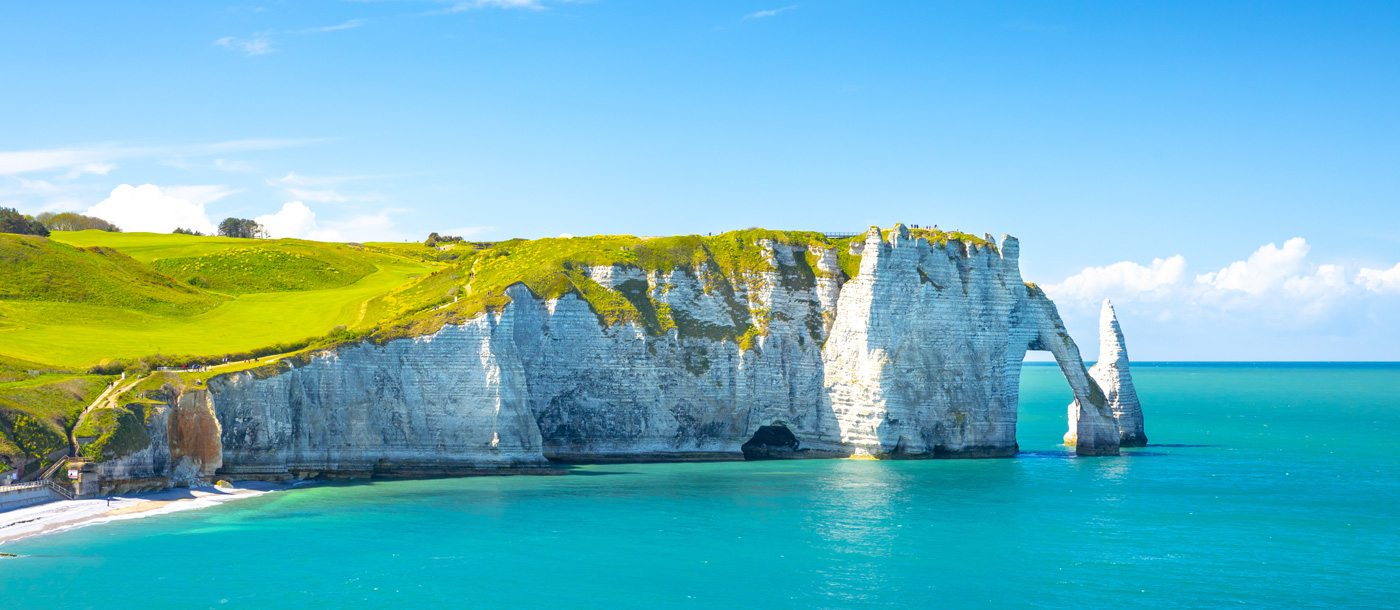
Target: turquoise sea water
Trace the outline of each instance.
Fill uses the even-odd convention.
[[[19,608],[604,608],[943,608],[1026,607],[1273,608],[1400,608],[1400,366],[1390,365],[1133,365],[1153,446],[1116,458],[1074,458],[1058,445],[1070,393],[1055,368],[1027,365],[1019,437],[1024,454],[1014,459],[879,462],[837,461],[588,466],[562,477],[503,477],[329,485],[278,493],[201,510],[97,526],[5,544],[0,550],[27,556],[0,560],[0,609]]]

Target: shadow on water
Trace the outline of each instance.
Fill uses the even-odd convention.
[[[622,475],[634,475],[639,473],[627,471],[605,471],[587,470],[580,466],[555,466],[556,469],[567,471],[569,476],[599,476]]]
[[[1220,445],[1202,444],[1160,444],[1150,443],[1145,446],[1148,447],[1175,448],[1207,448],[1220,447]]]

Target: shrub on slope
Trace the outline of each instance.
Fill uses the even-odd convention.
[[[78,302],[127,308],[168,315],[198,313],[216,305],[220,299],[184,285],[119,252],[106,248],[77,248],[41,237],[0,234],[0,292],[0,299],[57,302]]]

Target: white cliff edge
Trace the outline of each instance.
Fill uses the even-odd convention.
[[[845,279],[835,250],[756,242],[772,269],[728,277],[711,267],[657,272],[626,265],[590,269],[589,276],[604,287],[643,291],[669,308],[678,328],[651,333],[634,323],[607,326],[577,294],[541,300],[520,283],[509,288],[507,306],[426,336],[345,346],[249,371],[216,376],[202,389],[171,395],[187,431],[151,431],[152,447],[106,465],[104,489],[115,489],[123,477],[153,481],[206,476],[273,479],[324,476],[415,476],[547,472],[552,462],[849,457],[901,458],[1014,456],[1021,361],[1029,350],[1051,351],[1075,395],[1066,442],[1080,455],[1116,455],[1120,447],[1145,438],[1118,325],[1106,308],[1121,363],[1104,359],[1091,375],[1049,298],[1020,277],[1018,240],[1004,235],[1002,243],[928,242],[898,225],[885,236],[875,227],[849,248],[862,258],[857,276]],[[159,417],[147,427],[167,426],[172,417]]]

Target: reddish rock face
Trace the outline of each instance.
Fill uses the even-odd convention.
[[[180,395],[170,416],[169,447],[171,462],[178,469],[183,458],[190,458],[187,462],[196,472],[187,473],[199,477],[211,477],[222,464],[221,428],[209,399],[209,392],[203,389],[188,390]]]

